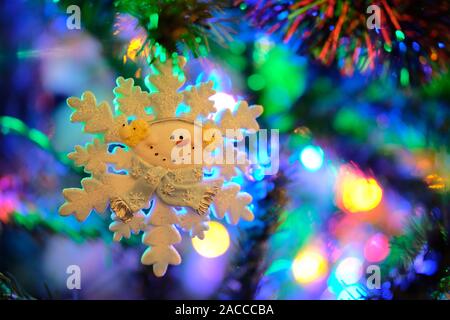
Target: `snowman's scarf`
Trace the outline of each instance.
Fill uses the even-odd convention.
[[[147,205],[150,198],[155,194],[164,202],[170,206],[179,207],[191,207],[199,214],[203,215],[207,213],[208,209],[212,202],[214,197],[223,184],[223,180],[219,180],[203,181],[203,171],[201,166],[183,168],[172,170],[163,168],[159,166],[154,166],[147,163],[135,155],[132,160],[132,166],[129,175],[136,180],[132,189],[123,199],[128,205],[131,210],[135,212]]]

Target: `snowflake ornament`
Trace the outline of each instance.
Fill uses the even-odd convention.
[[[212,155],[221,143],[225,143],[227,148],[236,148],[236,155],[240,152],[229,139],[230,128],[239,133],[234,138],[239,140],[246,130],[253,132],[260,130],[256,119],[262,112],[262,106],[250,106],[244,101],[238,104],[234,113],[227,109],[218,114],[210,97],[215,93],[210,82],[180,90],[185,82],[174,74],[173,66],[184,67],[185,59],[181,56],[175,61],[155,61],[155,71],[146,78],[147,92],[134,85],[133,79],[117,78],[117,86],[114,90],[116,110],[112,110],[107,102],[98,103],[94,95],[87,90],[80,98],[72,97],[66,102],[74,110],[70,121],[84,123],[84,131],[98,136],[85,146],[78,146],[68,156],[78,166],[82,166],[90,176],[81,180],[82,188],[70,188],[62,190],[66,202],[58,209],[62,216],[74,215],[77,220],[84,221],[93,210],[102,214],[109,206],[112,222],[109,228],[114,234],[112,240],[117,241],[142,232],[142,242],[148,246],[141,258],[143,265],[152,265],[154,273],[158,278],[165,274],[169,265],[181,264],[181,258],[174,245],[182,241],[179,229],[188,232],[191,237],[204,238],[204,232],[208,229],[209,215],[212,210],[219,219],[226,217],[230,223],[235,224],[241,219],[251,221],[254,217],[248,206],[253,199],[249,194],[241,191],[239,185],[228,181],[241,171],[246,172],[251,164],[247,161],[235,163],[211,162]],[[203,171],[215,168],[219,173],[216,178],[206,178]],[[182,104],[189,107],[189,111],[177,116],[177,109]],[[142,209],[150,209],[146,215]]]

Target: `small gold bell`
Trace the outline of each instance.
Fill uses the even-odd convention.
[[[119,198],[112,198],[110,204],[111,210],[114,212],[117,217],[125,223],[126,223],[130,222],[133,216],[133,212],[132,211],[126,203],[126,202]]]

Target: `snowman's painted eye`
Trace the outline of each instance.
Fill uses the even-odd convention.
[[[183,136],[181,134],[179,137],[180,140],[183,140]]]
[[[174,136],[172,134],[170,137],[170,140],[174,140]]]

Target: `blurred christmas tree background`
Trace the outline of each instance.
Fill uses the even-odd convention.
[[[449,229],[450,129],[449,26],[447,1],[418,1],[410,4],[400,1],[259,1],[133,0],[88,1],[6,1],[0,5],[1,24],[0,67],[2,72],[0,126],[0,298],[77,299],[189,299],[449,299],[450,270]],[[89,90],[102,100],[113,101],[112,89],[117,76],[132,77],[142,85],[154,58],[181,55],[188,57],[187,70],[190,79],[214,82],[216,108],[233,108],[240,99],[265,106],[260,127],[280,130],[279,158],[279,171],[267,177],[260,168],[236,179],[253,197],[254,221],[232,226],[213,221],[205,240],[208,254],[185,239],[179,246],[185,262],[160,279],[139,263],[140,242],[138,237],[114,244],[105,215],[91,215],[85,223],[58,216],[57,209],[62,203],[62,188],[77,186],[83,174],[65,155],[77,144],[87,143],[79,125],[70,123],[66,98]],[[82,271],[82,290],[67,290],[67,266],[78,265]],[[373,12],[366,9],[373,4],[379,9],[381,26],[371,29],[366,22]],[[80,28],[70,29],[67,24],[74,11],[68,9],[72,4],[80,8]],[[379,284],[370,277],[379,273]],[[212,258],[210,252],[222,253]]]

